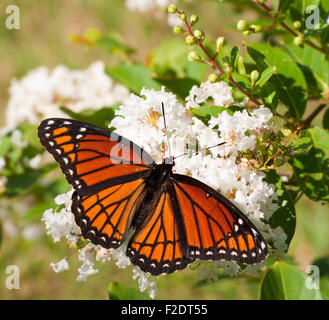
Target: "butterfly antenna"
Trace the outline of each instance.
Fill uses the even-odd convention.
[[[165,134],[166,134],[168,149],[169,153],[169,157],[171,157],[171,148],[170,146],[168,133],[167,128],[165,114],[164,108],[164,104],[162,101],[162,111],[164,122]]]
[[[211,149],[212,148],[220,146],[226,143],[227,142],[223,142],[219,143],[219,144],[208,147],[198,150],[193,150],[192,152],[188,152],[180,155],[176,157],[173,158],[176,159],[182,156],[188,155],[191,154],[200,152]]]

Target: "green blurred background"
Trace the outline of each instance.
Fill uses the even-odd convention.
[[[0,113],[4,114],[8,100],[8,89],[12,78],[20,78],[33,69],[41,65],[51,68],[63,64],[73,69],[86,69],[94,60],[102,60],[109,65],[117,63],[117,59],[98,48],[88,49],[73,43],[68,38],[73,34],[83,34],[86,29],[94,27],[104,32],[115,31],[120,33],[127,44],[136,49],[134,59],[147,65],[150,54],[163,40],[173,36],[166,19],[157,19],[149,15],[128,11],[122,0],[60,0],[54,1],[50,0],[36,1],[30,0],[12,1],[0,1]],[[99,273],[90,277],[86,283],[76,281],[77,270],[80,265],[75,251],[68,258],[71,269],[59,274],[54,273],[49,264],[60,260],[70,252],[64,240],[56,244],[45,234],[37,240],[26,240],[18,234],[15,238],[5,233],[0,252],[0,299],[107,299],[107,286],[110,282],[119,280],[122,284],[138,289],[137,282],[132,279],[132,267],[122,270],[117,268],[113,262],[95,265],[99,268]],[[187,267],[184,271],[159,278],[157,299],[257,299],[260,277],[240,276],[236,278],[230,278],[219,272],[217,281],[211,283],[199,280],[198,271]],[[297,205],[297,229],[288,253],[303,271],[317,258],[329,254],[329,244],[328,239],[329,221],[328,208],[302,198]],[[189,4],[189,12],[200,14],[201,25],[209,37],[225,35],[231,44],[240,43],[241,35],[230,28],[241,18],[241,13],[235,11],[228,5],[214,1],[198,1],[198,5]],[[16,4],[20,7],[21,30],[6,30],[5,25],[5,9],[8,4]],[[19,265],[21,273],[20,290],[7,290],[5,284],[7,275],[4,269],[11,264]],[[40,223],[41,213],[34,222]],[[0,119],[0,126],[4,124],[3,115]],[[13,220],[19,222],[19,216]],[[253,16],[247,13],[250,20]]]

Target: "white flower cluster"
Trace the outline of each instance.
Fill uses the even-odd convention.
[[[58,205],[65,205],[60,211],[55,212],[51,209],[46,210],[43,215],[41,220],[45,223],[47,234],[51,235],[54,242],[60,241],[62,237],[66,238],[68,241],[70,246],[73,247],[78,245],[78,240],[81,239],[81,230],[75,222],[74,216],[71,210],[73,189],[66,193],[58,195],[55,199],[55,203]],[[126,255],[123,247],[116,249],[106,249],[98,245],[88,242],[88,244],[78,250],[78,258],[81,263],[81,265],[78,270],[77,281],[86,281],[88,276],[98,273],[98,269],[94,268],[95,262],[98,261],[105,263],[112,259],[113,259],[119,268],[125,268],[132,264]],[[139,288],[142,292],[148,289],[150,297],[154,298],[156,291],[156,282],[150,279],[150,274],[143,273],[137,266],[133,270],[133,279],[138,279]],[[66,259],[68,258],[66,257],[56,263],[51,263],[50,265],[56,273],[65,271],[69,269],[69,264]]]
[[[98,61],[92,64],[85,70],[77,71],[73,71],[62,65],[58,66],[51,71],[47,68],[42,66],[33,70],[20,80],[13,79],[9,91],[10,97],[7,108],[6,115],[6,127],[1,129],[1,132],[6,132],[13,129],[18,125],[22,123],[37,123],[42,119],[49,117],[61,117],[66,116],[59,108],[64,105],[71,110],[75,112],[80,112],[85,109],[98,109],[105,106],[110,106],[118,102],[123,103],[125,98],[129,96],[129,91],[124,87],[114,82],[104,71],[104,62]]]
[[[132,11],[146,12],[150,12],[159,9],[168,7],[168,5],[175,2],[176,1],[170,0],[126,0],[125,4],[128,9]]]
[[[160,18],[164,16],[165,9],[167,8],[169,4],[175,3],[178,1],[172,0],[126,0],[125,4],[127,8],[131,11],[137,11],[145,14],[146,13],[150,14],[156,18]],[[171,27],[175,27],[173,26],[179,25],[183,26],[184,22],[180,19],[179,18],[177,13],[175,14],[169,14],[168,17],[168,25]]]
[[[248,161],[243,161],[237,164],[233,152],[235,150],[245,150],[255,145],[257,132],[270,128],[271,112],[266,108],[262,107],[250,113],[244,112],[235,112],[232,117],[224,111],[216,118],[210,119],[210,128],[197,119],[191,116],[189,109],[191,102],[200,103],[209,97],[222,101],[226,105],[234,102],[229,88],[222,83],[214,86],[208,82],[203,84],[200,88],[193,88],[187,100],[187,107],[180,104],[174,94],[167,92],[163,88],[159,91],[143,89],[140,97],[132,93],[118,111],[110,126],[117,128],[116,132],[133,141],[147,151],[158,163],[163,161],[165,156],[169,156],[169,149],[167,145],[167,138],[162,111],[162,102],[164,106],[168,137],[171,148],[171,155],[178,156],[186,152],[186,146],[193,149],[197,145],[204,147],[215,145],[222,141],[226,142],[225,151],[229,150],[232,155],[220,156],[224,151],[219,151],[223,146],[211,149],[211,154],[204,152],[192,153],[188,156],[181,156],[176,159],[174,170],[179,173],[189,175],[204,182],[232,200],[255,224],[266,240],[273,242],[278,252],[283,252],[286,248],[286,235],[280,227],[273,229],[261,220],[270,218],[277,208],[275,187],[265,182],[263,173],[255,171]],[[123,269],[131,264],[123,248],[109,250],[90,244],[79,250],[79,258],[82,262],[79,274],[78,280],[85,280],[87,276],[98,272],[93,266],[96,260],[105,263],[111,259],[115,260],[118,267]],[[77,232],[75,223],[70,209],[71,202],[69,193],[56,198],[58,204],[65,204],[65,208],[55,214],[52,210],[47,210],[42,219],[46,222],[47,232],[52,235],[55,241],[61,237],[70,235],[70,241],[76,241]],[[144,291],[147,287],[151,296],[155,296],[156,282],[136,266],[133,270],[134,278],[138,278],[140,290]],[[217,262],[207,271],[201,271],[203,278],[215,278],[211,271],[219,267],[230,274],[235,275],[240,271],[248,271],[248,268],[241,270],[235,262]],[[249,270],[253,273],[265,265],[260,264]],[[221,137],[213,129],[215,125],[219,127]],[[63,269],[67,269],[66,263],[61,263]],[[248,129],[248,136],[244,135]]]

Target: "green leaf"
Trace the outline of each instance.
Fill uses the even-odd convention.
[[[95,40],[94,44],[98,46],[105,47],[110,53],[123,52],[127,55],[131,55],[135,50],[131,47],[125,44],[122,39],[120,35],[121,34],[114,33],[110,33],[107,35],[103,35]]]
[[[154,78],[154,81],[155,80],[162,85],[163,85],[171,92],[175,94],[180,98],[184,100],[189,94],[189,93],[191,89],[194,85],[199,86],[199,82],[193,79],[186,78],[182,79],[176,78],[169,79],[163,78]]]
[[[325,112],[325,113],[323,117],[322,123],[324,128],[325,129],[329,130],[329,110],[328,108]]]
[[[293,144],[292,150],[294,150],[294,152],[300,153],[304,153],[310,151],[310,150],[314,145],[313,140],[311,134],[309,130],[302,130],[299,135],[291,140]]]
[[[111,107],[105,107],[101,109],[95,111],[94,109],[86,109],[79,113],[76,113],[65,107],[60,107],[61,111],[62,111],[68,115],[73,119],[80,121],[87,122],[103,128],[108,128],[109,123],[112,121],[115,116],[115,110],[117,110],[119,106],[119,104],[116,105]]]
[[[320,92],[329,90],[329,62],[326,58],[326,55],[308,46],[304,46],[304,48],[300,48],[293,44],[289,44],[291,45],[286,45],[286,50],[297,63],[301,66],[301,70],[303,71],[309,87],[316,86]]]
[[[278,97],[287,108],[292,116],[297,119],[301,119],[302,116],[305,110],[307,97],[307,85],[303,73],[297,65],[292,57],[286,52],[278,48],[271,47],[267,44],[253,43],[249,43],[247,48],[249,54],[256,64],[258,69],[263,73],[268,67],[276,67],[276,73],[272,75],[269,81],[275,88],[278,94]]]
[[[139,291],[138,290],[126,287],[121,284],[117,282],[113,282],[111,283],[110,283],[108,291],[110,300],[152,300],[150,297]]]
[[[288,190],[285,189],[282,181],[280,177],[274,170],[270,170],[270,171],[266,173],[266,182],[276,185],[276,191],[278,195],[277,203],[279,208],[274,212],[269,221],[271,228],[282,227],[287,236],[287,240],[286,241],[288,250],[291,241],[294,235],[296,227],[296,215],[294,202],[292,197]]]
[[[6,184],[6,189],[5,194],[9,197],[13,197],[27,193],[29,189],[33,187],[41,178],[43,176],[57,167],[56,163],[47,165],[40,169],[33,169],[27,168],[23,173],[15,175],[8,177],[8,180]]]
[[[267,68],[262,72],[260,79],[256,82],[256,85],[260,87],[260,88],[264,86],[264,85],[271,77],[276,71],[276,67],[275,66],[271,66]]]
[[[319,290],[310,288],[307,287],[307,279],[308,275],[294,266],[293,266],[282,261],[280,261],[275,264],[267,271],[262,280],[260,291],[260,299],[263,300],[322,300],[322,296]]]
[[[160,90],[162,86],[156,81],[152,77],[152,71],[138,64],[123,64],[113,67],[105,67],[105,70],[108,75],[116,81],[127,87],[131,91],[139,95],[142,89],[142,88]]]
[[[310,128],[309,130],[311,134],[313,141],[315,147],[318,148],[322,149],[325,153],[325,155],[328,159],[329,157],[329,131],[328,131],[316,126],[317,127]]]
[[[239,51],[239,48],[236,46],[234,46],[231,51],[230,64],[233,69],[235,69],[236,65],[236,59],[238,55]]]
[[[188,47],[180,40],[176,38],[170,38],[161,43],[150,55],[150,60],[149,65],[152,70],[156,72],[158,78],[164,78],[170,76],[174,76],[178,78],[183,78],[186,74],[185,70],[186,70],[188,59],[187,61],[187,56],[189,51]]]
[[[239,111],[244,110],[240,107],[236,106],[225,107],[217,106],[202,106],[198,108],[191,108],[191,113],[206,124],[208,124],[208,122],[212,116],[214,117],[218,117],[218,115],[224,111],[226,111],[229,115],[233,115],[235,111]]]
[[[325,151],[321,149],[313,147],[308,153],[296,154],[289,162],[292,166],[294,171],[294,175],[299,186],[302,191],[311,199],[315,201],[324,201],[329,202],[329,160],[325,153]]]
[[[266,83],[266,84],[262,86],[260,94],[265,106],[272,110],[274,110],[277,108],[278,102],[278,95],[275,86],[270,83]]]

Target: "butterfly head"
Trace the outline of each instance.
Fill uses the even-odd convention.
[[[164,164],[168,165],[173,166],[175,165],[174,158],[175,157],[172,156],[164,158],[163,164]]]

